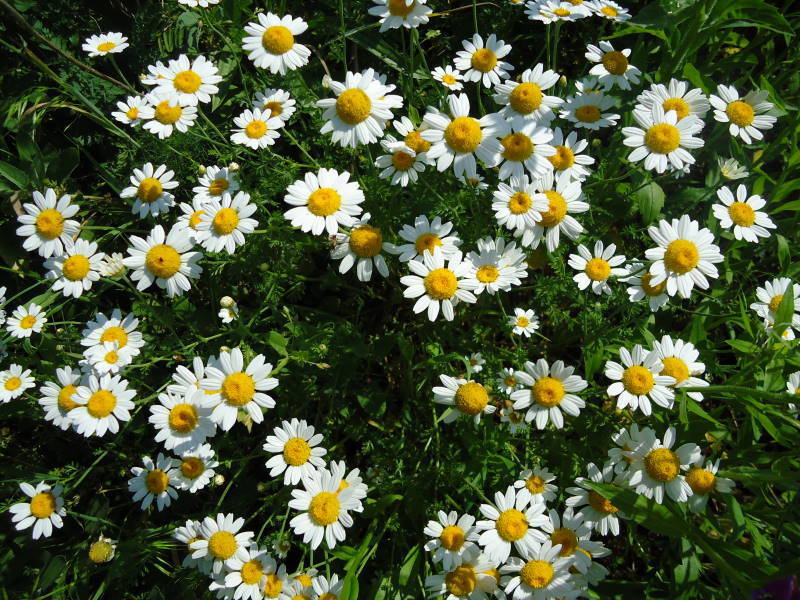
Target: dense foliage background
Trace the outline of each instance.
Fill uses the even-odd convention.
[[[56,480],[65,486],[66,526],[47,540],[32,542],[28,531],[15,532],[6,513],[0,520],[0,587],[4,598],[208,598],[206,577],[180,566],[184,550],[169,537],[176,524],[218,512],[233,512],[267,542],[286,530],[289,488],[267,476],[261,444],[280,419],[305,418],[324,434],[330,457],[360,468],[370,489],[369,500],[341,548],[311,553],[295,537],[287,562],[350,575],[349,598],[421,599],[426,574],[422,529],[438,508],[476,513],[478,505],[514,481],[521,469],[537,463],[551,468],[562,491],[593,462],[603,463],[613,431],[634,420],[662,432],[669,424],[723,462],[723,474],[737,481],[734,495],[713,499],[704,515],[692,516],[676,505],[654,506],[621,491],[613,499],[632,514],[619,537],[604,540],[614,553],[602,562],[612,573],[595,591],[598,598],[733,598],[799,568],[798,489],[800,428],[786,408],[785,378],[800,367],[795,344],[768,337],[750,306],[757,286],[778,275],[798,279],[798,105],[797,6],[752,0],[665,1],[629,6],[635,18],[624,25],[589,19],[551,29],[527,20],[511,2],[430,1],[437,14],[420,30],[379,32],[365,2],[308,0],[302,2],[229,0],[209,9],[189,9],[174,2],[10,2],[33,29],[84,63],[79,43],[92,32],[123,31],[132,46],[114,60],[93,60],[93,67],[142,91],[137,78],[154,61],[202,53],[216,64],[225,80],[197,126],[164,140],[113,122],[109,113],[128,92],[64,59],[13,18],[2,0],[0,67],[0,195],[0,280],[16,304],[43,299],[50,319],[42,335],[9,343],[7,362],[22,363],[44,383],[61,365],[80,359],[80,332],[97,310],[135,312],[148,345],[124,375],[138,392],[135,417],[116,435],[86,439],[45,422],[34,393],[0,407],[0,513],[19,500],[18,481]],[[689,215],[712,228],[726,258],[712,287],[653,315],[645,304],[629,304],[623,283],[608,298],[578,292],[565,259],[576,245],[566,240],[551,256],[533,252],[535,267],[522,287],[457,309],[455,322],[433,322],[413,314],[398,282],[407,269],[390,257],[391,277],[361,284],[353,272],[339,276],[325,240],[292,229],[284,217],[283,190],[306,171],[330,166],[351,171],[367,194],[365,206],[388,238],[420,213],[453,221],[467,249],[480,237],[499,235],[491,209],[491,189],[479,192],[429,168],[417,184],[401,190],[378,178],[373,162],[379,147],[340,149],[319,133],[322,112],[313,103],[329,95],[320,78],[371,67],[387,75],[407,102],[399,112],[418,122],[427,105],[441,106],[446,95],[429,70],[446,64],[474,30],[510,42],[515,75],[541,61],[573,81],[588,72],[585,44],[618,37],[647,82],[682,78],[710,93],[721,83],[765,91],[783,114],[763,142],[746,147],[713,120],[703,132],[706,144],[688,178],[652,177],[626,161],[619,127],[585,133],[598,168],[583,188],[592,209],[581,218],[588,240],[612,241],[631,259],[652,245],[644,227],[658,219]],[[35,191],[54,186],[80,203],[84,232],[108,252],[125,250],[129,234],[146,235],[152,224],[135,218],[119,195],[132,169],[150,161],[176,170],[178,201],[189,201],[199,165],[239,163],[242,186],[258,205],[259,230],[233,255],[205,255],[203,276],[186,296],[172,301],[154,288],[137,294],[127,282],[103,280],[78,300],[49,293],[39,258],[22,250],[14,210]],[[128,469],[159,450],[146,410],[179,364],[218,353],[221,344],[264,354],[278,369],[277,407],[251,428],[240,425],[212,440],[226,482],[181,498],[164,512],[141,511],[127,490]],[[488,362],[476,379],[492,386],[501,368],[544,357],[573,364],[590,383],[586,409],[563,428],[513,436],[492,417],[477,427],[466,421],[439,424],[431,390],[441,373],[465,373],[463,355],[481,351]],[[615,412],[601,368],[623,346],[646,344],[666,333],[696,344],[713,385],[700,405],[679,394],[674,411],[656,410],[651,417]],[[242,28],[260,9],[303,17],[310,26],[302,41],[315,47],[309,66],[281,77],[254,68],[240,47]],[[758,245],[736,241],[710,218],[715,191],[722,184],[716,158],[733,156],[751,172],[747,185],[765,197],[778,233]],[[265,86],[289,90],[299,109],[270,150],[254,152],[228,142],[232,120]],[[540,335],[527,340],[510,335],[505,316],[517,306],[535,308],[541,319]],[[115,560],[96,566],[87,559],[88,545],[101,533],[120,541]],[[224,295],[236,297],[242,317],[227,327],[215,315]],[[629,124],[635,91],[619,93],[624,124]],[[480,91],[486,111],[496,110],[489,94]]]

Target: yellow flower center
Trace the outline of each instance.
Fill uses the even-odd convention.
[[[415,249],[419,254],[423,254],[425,250],[427,250],[432,253],[435,247],[442,246],[442,241],[438,236],[432,233],[424,233],[418,237],[415,243]]]
[[[536,110],[541,106],[543,99],[543,94],[539,85],[529,82],[524,82],[517,85],[509,94],[509,103],[516,112],[525,115],[529,114]]]
[[[649,284],[653,277],[650,273],[646,273],[641,276],[641,284],[642,288],[646,295],[653,297],[658,296],[664,293],[666,286],[666,279],[657,285],[653,286]]]
[[[390,14],[394,16],[398,16],[405,17],[413,11],[415,2],[412,1],[409,6],[406,4],[406,0],[389,0],[387,6]]]
[[[352,251],[358,256],[362,258],[370,258],[376,256],[381,251],[382,245],[382,235],[379,229],[368,225],[361,225],[351,232],[349,240],[349,245]]]
[[[593,281],[605,281],[609,277],[611,270],[610,264],[604,259],[595,257],[588,261],[585,268],[586,275]]]
[[[25,329],[31,329],[35,325],[36,321],[36,317],[29,315],[25,315],[20,321],[20,328]]]
[[[474,151],[482,141],[482,131],[477,120],[471,117],[464,116],[454,118],[445,130],[444,135],[445,140],[449,147],[456,152],[465,153],[469,153]]]
[[[624,74],[627,70],[628,66],[628,61],[626,56],[620,51],[605,52],[602,58],[602,64],[610,74],[619,76]]]
[[[215,557],[222,560],[226,560],[235,554],[238,546],[234,535],[226,531],[216,531],[210,538],[208,542],[208,548],[210,553]]]
[[[516,509],[509,509],[500,513],[495,525],[497,533],[502,539],[510,542],[514,542],[524,537],[528,530],[529,525],[525,516],[522,512]]]
[[[294,46],[294,36],[286,27],[278,25],[270,27],[266,29],[262,36],[262,44],[265,50],[272,54],[281,55],[289,51]]]
[[[125,114],[128,119],[133,120],[137,119],[139,116],[139,109],[136,107],[130,107],[126,112]]]
[[[553,227],[559,224],[567,214],[567,202],[561,194],[553,190],[546,190],[545,193],[549,202],[548,212],[542,213],[542,217],[539,223],[542,227]]]
[[[663,154],[668,154],[678,148],[680,144],[680,133],[676,126],[666,123],[660,123],[649,127],[644,137],[645,145],[653,152]]]
[[[594,105],[584,105],[577,108],[575,112],[576,118],[580,121],[589,123],[593,123],[599,120],[602,116],[599,108]]]
[[[689,115],[690,111],[690,108],[687,102],[681,98],[673,97],[665,100],[662,105],[665,112],[672,110],[676,112],[679,121]]]
[[[181,266],[181,255],[171,246],[164,244],[160,244],[152,247],[147,253],[145,259],[145,266],[152,274],[159,278],[168,279],[178,272]]]
[[[737,225],[744,227],[750,227],[755,223],[756,217],[754,209],[747,203],[738,201],[731,204],[728,208],[729,215],[732,221]]]
[[[430,297],[436,300],[442,300],[452,298],[457,290],[457,279],[454,273],[450,270],[446,268],[439,268],[433,270],[424,278],[423,283],[425,290]]]
[[[456,80],[454,76],[446,73],[442,76],[442,82],[448,85],[452,85],[456,83],[457,80]]]
[[[67,413],[76,407],[78,404],[71,399],[77,388],[75,385],[70,384],[63,387],[59,392],[57,400],[59,408],[63,413]]]
[[[119,361],[119,356],[117,352],[113,350],[105,354],[104,361],[110,364],[115,364]]]
[[[267,598],[277,598],[280,594],[282,590],[282,582],[278,576],[274,573],[268,574],[265,582],[264,593]]]
[[[417,153],[427,152],[431,148],[431,143],[423,139],[419,131],[412,131],[404,137],[404,142],[409,148]]]
[[[89,551],[89,558],[94,563],[99,564],[107,562],[111,559],[114,552],[114,548],[112,544],[102,539],[91,544]]]
[[[463,545],[466,539],[464,531],[458,526],[451,525],[444,528],[440,536],[441,545],[446,549],[452,551],[458,551]]]
[[[568,146],[556,146],[556,154],[547,157],[553,166],[555,170],[561,171],[571,168],[575,162],[574,153]]]
[[[467,382],[459,387],[454,396],[454,404],[457,409],[464,414],[473,416],[482,412],[488,404],[489,399],[488,394],[484,386],[476,382]]]
[[[572,556],[578,547],[578,541],[576,533],[572,529],[566,528],[558,528],[551,535],[551,542],[553,546],[560,544],[562,547],[559,553],[559,556],[563,557]]]
[[[617,17],[619,13],[618,12],[618,11],[613,8],[609,6],[604,6],[601,8],[601,12],[605,15],[611,17]]]
[[[222,384],[222,396],[227,403],[232,406],[243,406],[252,400],[255,393],[255,384],[251,376],[243,372],[236,372],[227,376]]]
[[[157,495],[164,493],[167,489],[169,484],[169,476],[163,471],[159,469],[154,469],[148,473],[145,479],[145,483],[147,488],[152,494]]]
[[[517,215],[526,213],[532,207],[532,198],[527,193],[521,192],[515,192],[510,198],[508,203],[509,211],[513,214]]]
[[[566,17],[570,15],[571,13],[568,9],[562,8],[557,8],[552,12],[556,15],[560,17]]]
[[[196,230],[201,220],[202,215],[205,214],[205,210],[200,210],[193,212],[189,219],[189,226]]]
[[[256,560],[252,560],[247,562],[242,566],[240,574],[243,583],[247,585],[259,584],[264,574],[262,562]]]
[[[678,475],[680,467],[680,463],[678,457],[672,450],[665,448],[658,448],[648,453],[644,460],[645,469],[649,476],[653,479],[660,482],[668,482],[674,480]]]
[[[336,522],[339,516],[340,506],[339,499],[335,493],[327,492],[321,492],[313,497],[309,505],[308,513],[313,522],[320,526],[326,526]]]
[[[117,400],[114,394],[107,390],[98,390],[91,395],[87,403],[87,412],[93,417],[99,419],[106,417],[112,413],[116,406]]]
[[[283,454],[284,461],[291,466],[299,466],[305,464],[309,459],[311,455],[311,448],[307,441],[299,437],[295,437],[288,440],[284,445]]]
[[[127,344],[128,338],[126,331],[123,328],[116,326],[106,328],[100,338],[100,343],[111,342],[116,342],[119,348],[123,347]]]
[[[163,191],[163,187],[161,183],[157,178],[149,177],[142,180],[139,184],[137,190],[137,195],[142,202],[151,203],[157,200],[161,195]]]
[[[467,565],[462,565],[445,575],[445,584],[449,593],[457,597],[462,597],[467,596],[472,593],[476,586],[477,582],[477,575],[472,567]]]
[[[611,503],[608,499],[602,496],[593,490],[591,490],[588,497],[589,505],[597,511],[603,514],[612,514],[618,512],[618,508]]]
[[[178,91],[189,94],[196,92],[200,87],[202,83],[200,76],[192,70],[187,70],[181,72],[176,75],[173,81],[173,85]]]
[[[229,181],[225,178],[215,178],[209,185],[208,189],[210,194],[215,196],[219,196],[223,194],[229,187]]]
[[[538,405],[549,408],[558,405],[564,397],[565,391],[562,382],[552,377],[546,376],[537,380],[532,387],[531,394]]]
[[[714,473],[704,469],[692,466],[686,475],[686,480],[695,494],[704,495],[711,493],[715,488],[715,477]]]
[[[5,381],[4,386],[7,391],[13,391],[19,388],[22,384],[22,380],[18,377],[11,377]]]
[[[270,101],[263,106],[270,111],[270,117],[275,117],[281,115],[283,111],[283,107],[281,103],[277,101]]]
[[[539,494],[543,493],[546,487],[546,482],[539,476],[534,475],[526,479],[525,483],[525,487],[533,494]]]
[[[201,475],[205,470],[205,464],[200,458],[194,457],[183,457],[180,467],[180,470],[183,476],[189,479],[195,479]]]
[[[352,88],[344,91],[339,95],[336,101],[336,113],[342,121],[349,125],[355,125],[362,122],[367,119],[370,115],[372,107],[372,103],[368,95],[362,90],[358,88]]]
[[[77,254],[71,256],[64,261],[62,271],[65,278],[71,281],[78,281],[84,279],[90,270],[90,263],[87,257],[82,255]]]
[[[38,519],[44,519],[49,517],[56,509],[56,500],[53,494],[49,492],[42,492],[37,494],[31,499],[30,506],[30,511],[32,515]]]
[[[477,269],[476,274],[477,280],[483,283],[489,283],[493,282],[497,280],[499,276],[499,270],[495,266],[491,265],[484,265]]]
[[[667,248],[664,257],[664,262],[667,268],[672,271],[681,274],[687,273],[696,267],[699,261],[699,252],[697,246],[692,242],[687,240],[680,239],[670,242]]]
[[[308,209],[313,215],[325,217],[333,214],[338,211],[341,205],[342,198],[338,192],[331,188],[322,187],[316,190],[309,196],[308,203]]]
[[[648,369],[639,365],[634,365],[624,370],[622,378],[622,382],[625,388],[629,393],[637,395],[644,395],[650,392],[654,386],[654,378],[652,372]]]
[[[660,374],[661,375],[674,377],[676,381],[675,385],[676,385],[686,380],[689,376],[689,369],[687,364],[682,360],[676,357],[667,357],[662,360],[664,366]]]
[[[726,108],[726,114],[733,123],[741,127],[745,127],[752,124],[755,115],[753,107],[749,104],[745,102],[737,100],[728,104]]]
[[[239,215],[234,209],[226,207],[219,210],[216,214],[213,220],[213,225],[215,232],[219,235],[227,235],[233,232],[237,227],[239,223]]]
[[[478,50],[472,54],[471,63],[472,68],[484,73],[492,71],[496,66],[498,61],[494,52],[487,48],[483,48]]]
[[[168,417],[168,422],[171,429],[182,434],[188,433],[196,428],[199,423],[199,418],[197,410],[194,405],[186,403],[181,403],[175,405],[170,411]]]
[[[264,121],[259,119],[255,119],[247,124],[244,131],[246,136],[251,139],[258,139],[264,136],[268,129],[267,125]]]
[[[396,170],[402,171],[406,171],[413,167],[415,161],[415,157],[405,152],[401,151],[395,151],[392,156],[392,164]]]
[[[163,124],[174,124],[179,120],[182,114],[182,108],[178,105],[171,107],[168,100],[164,100],[157,105],[155,109],[155,119]]]
[[[520,579],[528,586],[535,589],[545,588],[552,580],[554,576],[554,569],[550,563],[542,560],[531,560],[526,563],[520,571]]]
[[[525,328],[530,324],[530,320],[526,317],[525,316],[521,316],[517,318],[516,323],[518,327]]]
[[[55,209],[45,209],[37,215],[35,222],[35,227],[39,235],[46,239],[54,239],[58,237],[62,234],[65,220],[61,213]]]
[[[768,305],[769,309],[774,314],[778,309],[783,299],[783,294],[779,294],[771,298],[771,299]]]
[[[115,48],[116,44],[115,43],[110,41],[107,41],[102,43],[97,46],[97,50],[101,52],[108,52]]]
[[[522,133],[513,133],[505,136],[501,139],[501,143],[504,149],[502,155],[505,159],[516,162],[522,162],[529,158],[533,153],[535,147],[530,137]]]

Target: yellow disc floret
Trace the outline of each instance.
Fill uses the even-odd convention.
[[[686,481],[690,486],[694,494],[705,495],[711,493],[715,488],[715,484],[716,476],[710,471],[696,467],[691,467],[686,475]]]
[[[268,598],[277,598],[281,594],[282,588],[282,580],[274,573],[270,573],[266,576],[266,580],[264,586],[264,595]]]
[[[104,330],[104,331],[100,337],[100,343],[111,342],[116,342],[119,348],[123,347],[127,344],[128,338],[127,332],[122,328],[118,326],[111,326]]]
[[[477,583],[477,574],[471,566],[467,565],[462,565],[451,571],[445,575],[445,585],[449,593],[459,598],[469,596],[475,588]]]
[[[392,164],[395,169],[399,171],[406,171],[412,168],[415,161],[415,157],[408,153],[403,151],[395,151],[392,155]]]
[[[90,263],[87,257],[83,255],[76,254],[71,256],[64,261],[62,268],[62,272],[65,278],[71,281],[79,281],[85,278],[89,272],[90,268]]]
[[[101,539],[91,544],[88,555],[90,560],[94,563],[99,564],[105,563],[111,560],[114,554],[114,546],[109,542]]]
[[[208,551],[215,557],[222,560],[226,560],[234,555],[239,547],[234,535],[226,531],[217,531],[208,539]]]
[[[500,513],[495,525],[496,530],[499,536],[505,541],[514,542],[519,540],[524,537],[528,530],[529,526],[527,519],[523,513],[516,509],[509,509]]]
[[[540,494],[544,492],[546,487],[546,483],[540,476],[533,475],[525,480],[525,486],[530,493],[535,494]]]
[[[262,44],[265,50],[272,54],[281,55],[289,51],[294,46],[294,36],[288,28],[279,25],[267,28],[262,35]]]
[[[358,88],[352,88],[343,91],[337,98],[335,106],[336,112],[340,119],[348,125],[355,125],[364,121],[369,117],[372,109],[372,103],[368,95],[362,90]]]
[[[187,70],[178,73],[173,80],[173,85],[178,91],[189,94],[192,94],[200,88],[202,81],[198,74],[191,70]]]
[[[280,102],[276,101],[270,101],[265,104],[264,108],[270,110],[270,117],[275,117],[281,115],[283,111],[283,106]]]
[[[228,207],[219,209],[214,217],[213,222],[214,231],[219,235],[227,235],[232,233],[239,226],[239,215],[237,211]]]
[[[243,564],[240,572],[242,581],[245,584],[250,585],[259,584],[264,574],[263,565],[259,560],[251,560]]]
[[[331,188],[323,187],[312,192],[308,199],[308,209],[313,215],[326,217],[331,215],[338,211],[341,205],[342,199],[341,195],[335,190]]]
[[[532,199],[529,194],[522,192],[516,192],[509,198],[508,205],[509,211],[513,214],[517,215],[526,213],[532,207]]]
[[[440,536],[441,544],[446,550],[455,551],[459,551],[465,542],[466,538],[464,531],[459,526],[451,525],[444,528]]]
[[[471,59],[471,64],[472,68],[483,73],[487,73],[493,70],[496,66],[498,61],[497,57],[493,51],[487,48],[482,48],[473,53]]]
[[[145,484],[149,492],[155,495],[158,495],[165,492],[169,485],[169,476],[162,470],[158,469],[154,469],[147,474],[145,478]]]
[[[611,270],[610,264],[604,259],[595,257],[589,260],[586,265],[585,270],[586,275],[593,281],[603,281],[607,280],[610,274]]]
[[[488,404],[489,399],[488,394],[484,386],[476,382],[468,382],[458,387],[454,397],[454,404],[457,409],[464,414],[473,416],[482,412]]]
[[[283,453],[284,461],[291,466],[299,466],[305,464],[309,459],[311,455],[311,447],[305,439],[297,437],[288,439],[284,446]]]
[[[110,41],[107,41],[102,43],[97,46],[97,50],[101,52],[109,52],[115,48],[116,44],[115,43]]]
[[[493,282],[497,280],[500,274],[498,268],[493,265],[483,265],[477,269],[476,274],[476,279],[482,283],[489,283]]]
[[[567,202],[561,194],[553,190],[544,191],[549,203],[549,207],[547,211],[542,213],[542,217],[538,224],[544,227],[553,227],[559,224],[567,214]]]
[[[242,372],[234,372],[226,377],[223,382],[221,392],[224,399],[229,405],[238,407],[243,406],[250,402],[255,394],[255,383],[252,377],[246,373]]]
[[[599,10],[605,15],[609,17],[617,17],[619,13],[618,12],[618,11],[613,8],[609,6],[604,6]]]
[[[430,142],[422,138],[420,132],[415,130],[408,133],[404,139],[404,143],[412,150],[417,153],[427,152],[431,146]]]
[[[732,221],[737,225],[744,227],[750,227],[755,223],[756,217],[754,209],[748,204],[744,202],[733,202],[728,208],[729,215]]]
[[[503,158],[515,162],[522,162],[526,160],[533,154],[535,147],[530,137],[522,133],[513,133],[505,136],[501,139],[501,143],[504,149],[502,153]]]
[[[49,517],[56,511],[56,500],[54,495],[49,492],[41,492],[32,497],[30,504],[30,511],[32,515],[38,519],[44,519]]]
[[[308,513],[312,521],[319,526],[326,526],[336,522],[339,516],[340,504],[337,494],[329,492],[321,492],[312,498],[308,509]]]
[[[666,280],[654,286],[650,284],[653,277],[650,273],[646,273],[641,276],[641,286],[646,295],[653,297],[663,294],[666,288]]]
[[[602,496],[593,490],[591,490],[588,497],[589,505],[597,511],[603,514],[612,514],[618,512],[618,508],[611,503],[608,499]]]
[[[690,376],[688,365],[682,360],[676,357],[667,357],[662,360],[663,368],[660,375],[669,376],[673,377],[676,380],[675,385],[676,385],[686,380]]]
[[[560,171],[568,169],[574,165],[575,161],[575,156],[573,151],[567,146],[560,145],[555,147],[556,151],[554,155],[547,157],[555,170]]]
[[[62,234],[65,220],[62,214],[58,211],[54,209],[45,209],[38,214],[35,221],[35,227],[38,234],[45,239],[54,239],[58,237]]]
[[[159,179],[151,177],[145,178],[139,183],[136,194],[141,201],[147,203],[152,203],[160,197],[163,191],[163,187]]]
[[[578,539],[574,530],[567,528],[558,528],[551,535],[551,542],[553,546],[560,544],[562,546],[558,556],[564,557],[572,556],[578,547]]]
[[[453,151],[461,153],[470,153],[474,151],[482,141],[482,131],[478,121],[472,117],[463,116],[454,118],[444,131],[444,138],[447,144]]]
[[[436,300],[443,300],[452,298],[457,290],[457,279],[455,274],[450,269],[444,268],[439,268],[431,271],[423,280],[423,284],[427,294],[432,298]]]
[[[125,113],[126,117],[131,120],[135,120],[138,119],[139,115],[139,109],[136,107],[130,107]]]
[[[516,112],[525,115],[529,114],[536,110],[541,106],[543,99],[543,94],[539,85],[529,82],[524,82],[517,85],[509,94],[509,103]]]
[[[382,248],[382,235],[379,229],[369,225],[361,225],[353,230],[350,235],[349,242],[350,249],[360,258],[370,258],[378,255]]]
[[[178,403],[170,411],[168,417],[168,422],[171,429],[179,433],[184,434],[191,432],[199,425],[199,416],[195,406],[187,403]]]
[[[71,399],[78,388],[74,385],[70,384],[65,386],[59,391],[57,400],[59,408],[63,413],[67,413],[79,405]]]
[[[679,121],[689,115],[690,107],[686,101],[681,98],[673,97],[663,101],[662,106],[665,113],[671,110],[675,111]]]
[[[659,123],[648,128],[645,134],[644,139],[645,144],[651,152],[662,154],[668,154],[678,148],[680,144],[680,133],[676,126],[666,123]]]
[[[22,384],[22,380],[18,377],[9,377],[4,384],[4,388],[8,391],[13,391],[19,388]]]
[[[688,240],[679,239],[670,242],[665,251],[664,260],[665,266],[671,271],[681,274],[687,273],[696,267],[699,262],[699,251],[696,245],[692,242]]]
[[[548,408],[559,405],[565,395],[565,391],[561,381],[552,377],[546,376],[537,380],[531,388],[531,394],[535,402],[540,406]]]
[[[177,122],[182,115],[182,109],[179,105],[171,106],[168,100],[162,100],[155,108],[154,116],[157,121],[163,124],[173,124]]]
[[[575,116],[580,121],[589,123],[593,123],[599,120],[602,115],[600,109],[594,105],[585,105],[578,107],[575,111]]]
[[[32,315],[25,315],[20,321],[20,328],[25,329],[30,329],[34,326],[36,322],[36,318]]]
[[[181,255],[171,246],[164,244],[160,244],[152,247],[147,253],[145,259],[145,266],[152,274],[159,278],[168,279],[174,275],[179,271],[181,264]]]
[[[423,254],[425,250],[433,253],[434,248],[442,246],[442,241],[438,236],[432,233],[425,233],[420,235],[415,242],[415,248],[418,254]]]
[[[202,475],[205,470],[205,463],[200,458],[194,457],[183,457],[180,467],[181,474],[188,479],[195,479],[201,475]]]
[[[414,8],[415,2],[412,2],[406,5],[406,0],[389,0],[387,4],[388,9],[390,14],[394,16],[398,16],[405,17],[412,12]]]
[[[530,560],[520,569],[520,577],[523,583],[532,588],[537,589],[545,588],[552,580],[554,576],[554,570],[552,566],[549,562],[540,560]]]
[[[624,74],[628,68],[628,59],[622,52],[618,51],[605,52],[602,58],[602,64],[610,74],[619,76]]]
[[[626,390],[630,393],[636,395],[644,395],[650,392],[654,386],[654,378],[652,372],[648,369],[639,365],[634,365],[624,370],[622,378],[622,382]]]
[[[264,136],[268,129],[267,124],[262,120],[258,119],[254,119],[247,124],[244,130],[246,136],[251,139],[258,139]]]
[[[728,104],[725,111],[731,122],[741,127],[745,127],[751,125],[754,119],[755,114],[752,106],[745,102],[737,100]]]
[[[117,400],[114,394],[107,390],[98,390],[91,395],[86,405],[88,413],[93,417],[99,419],[106,417],[111,414],[116,407]]]
[[[665,448],[658,448],[649,452],[644,459],[644,464],[647,474],[653,479],[660,482],[668,482],[673,480],[678,476],[680,468],[680,462],[678,457],[672,450]]]
[[[775,313],[778,309],[783,299],[784,295],[783,294],[779,294],[772,297],[768,305],[770,312]]]

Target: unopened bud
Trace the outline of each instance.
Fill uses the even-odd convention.
[[[240,169],[240,165],[239,164],[235,162],[231,162],[228,166],[229,171],[234,172],[238,171]]]
[[[230,308],[235,305],[235,302],[233,298],[229,296],[225,296],[220,299],[220,306],[223,308]]]

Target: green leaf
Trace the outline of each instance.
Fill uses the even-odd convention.
[[[0,176],[2,176],[19,189],[23,190],[29,188],[29,178],[25,172],[10,164],[2,161],[0,161]]]
[[[635,192],[635,195],[644,224],[648,225],[654,222],[660,215],[664,205],[665,195],[663,189],[655,181],[650,181]]]
[[[287,348],[288,340],[284,336],[279,333],[275,331],[271,331],[268,337],[267,343],[280,355],[285,357],[288,356]]]

